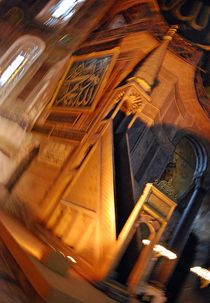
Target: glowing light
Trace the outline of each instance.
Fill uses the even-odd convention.
[[[22,55],[18,55],[13,61],[7,68],[3,73],[0,78],[0,85],[3,86],[8,80],[17,69],[22,63],[25,59],[26,58]]]
[[[153,249],[159,256],[163,256],[171,260],[176,259],[177,257],[177,255],[164,247],[164,246],[157,244],[159,245],[155,245]],[[143,239],[142,242],[143,244],[148,246],[151,243],[150,240],[146,239]]]
[[[194,267],[190,268],[190,271],[194,273],[203,279],[210,282],[210,271],[206,269],[199,266]]]
[[[62,2],[61,0],[57,7],[57,9],[53,12],[52,17],[56,18],[60,18],[66,16],[66,14],[68,14],[68,18],[72,16],[71,15],[75,12],[73,11],[70,15],[70,11],[74,8],[76,4],[84,1],[85,0],[75,1],[77,0],[70,1],[72,0],[63,0]]]
[[[154,251],[162,256],[163,256],[169,259],[170,260],[172,260],[177,258],[177,255],[164,247],[161,245],[155,245],[153,249]]]
[[[143,239],[142,242],[144,245],[149,245],[150,244],[150,240],[146,239]]]
[[[70,262],[77,263],[75,259],[73,257],[69,256],[66,257],[72,261]]]

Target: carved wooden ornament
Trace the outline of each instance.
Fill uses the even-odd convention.
[[[60,82],[53,98],[50,104],[54,109],[59,110],[66,110],[93,111],[96,105],[100,98],[102,92],[106,85],[109,76],[114,66],[117,57],[119,52],[119,48],[115,48],[110,50],[96,53],[92,53],[87,55],[75,56],[71,58],[66,71]]]

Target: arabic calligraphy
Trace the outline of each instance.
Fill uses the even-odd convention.
[[[75,61],[72,65],[58,93],[58,95],[53,105],[59,107],[78,108],[90,108],[99,89],[110,63],[111,63],[112,58],[111,54],[106,56],[95,58],[91,58],[80,61]]]

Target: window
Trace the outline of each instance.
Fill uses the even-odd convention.
[[[40,21],[44,22],[45,25],[50,26],[64,26],[79,9],[85,1],[86,0],[58,0],[60,1],[51,0],[45,7],[37,16],[36,19]]]
[[[40,39],[34,36],[26,35],[18,39],[9,49],[2,57],[0,60],[0,104],[2,104],[26,72],[37,59],[45,49],[45,43]]]

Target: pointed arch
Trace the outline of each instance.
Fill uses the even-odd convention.
[[[0,106],[12,91],[28,70],[43,52],[45,48],[45,42],[39,38],[35,36],[29,35],[24,35],[15,41],[15,42],[2,57],[0,60]]]

